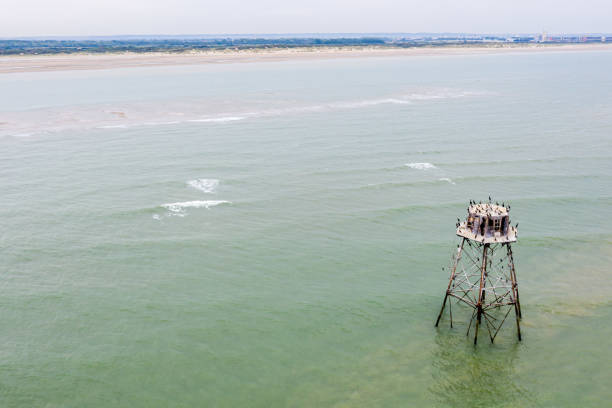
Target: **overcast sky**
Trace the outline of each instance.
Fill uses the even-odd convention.
[[[179,34],[269,33],[410,32],[478,32],[485,33],[532,32],[612,32],[612,0],[399,0],[195,0],[0,0],[0,37],[64,35]]]

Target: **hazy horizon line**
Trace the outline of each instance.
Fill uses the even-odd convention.
[[[610,32],[548,32],[544,30],[537,32],[473,32],[439,31],[405,32],[302,32],[270,33],[211,33],[189,34],[127,34],[81,35],[49,35],[27,36],[0,36],[0,40],[31,40],[76,39],[135,38],[135,39],[164,38],[239,38],[266,37],[301,38],[306,37],[310,38],[325,37],[361,37],[368,36],[373,37],[378,36],[383,37],[437,35],[446,35],[481,36],[485,35],[498,36],[535,35],[541,34],[545,32],[549,35],[610,35]]]

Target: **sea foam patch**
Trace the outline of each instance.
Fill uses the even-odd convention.
[[[231,204],[231,202],[223,200],[197,200],[195,201],[191,201],[181,202],[162,204],[161,207],[165,208],[171,212],[176,213],[182,213],[188,208],[204,208],[209,209],[209,208],[223,204]]]
[[[174,126],[184,123],[190,123],[205,126],[229,126],[245,120],[312,113],[323,113],[342,110],[365,109],[388,106],[407,106],[424,102],[451,101],[463,98],[495,95],[487,91],[464,90],[453,88],[420,88],[397,93],[367,97],[363,96],[357,99],[322,101],[313,105],[299,103],[292,100],[276,100],[266,104],[243,104],[240,100],[224,102],[203,100],[185,101],[178,101],[170,105],[158,102],[139,102],[124,104],[120,107],[102,103],[72,107],[38,107],[24,111],[4,113],[7,119],[1,125],[0,137],[5,135],[24,134],[82,129],[105,129],[109,131],[122,131],[127,129],[156,126]],[[232,106],[227,110],[219,111],[224,106]],[[266,107],[259,111],[260,105]]]
[[[215,193],[217,188],[219,184],[219,180],[215,179],[195,179],[187,182],[188,185],[192,187],[205,193]]]
[[[208,118],[194,119],[188,120],[188,122],[207,123],[218,123],[227,122],[238,121],[246,119],[246,116],[226,116],[222,117],[214,117]]]
[[[334,103],[327,105],[331,108],[344,109],[349,109],[366,107],[379,105],[390,104],[401,104],[399,105],[408,104],[412,104],[413,102],[409,100],[400,99],[396,98],[385,98],[383,99],[376,99],[362,100],[351,102],[340,102]]]
[[[103,125],[96,127],[99,129],[125,129],[129,127],[129,125],[127,124],[120,124],[116,125]]]
[[[437,179],[440,181],[444,181],[449,183],[450,184],[454,184],[452,185],[456,184],[451,178],[445,177],[444,177]]]
[[[423,170],[432,169],[436,169],[437,167],[431,163],[423,162],[425,163],[418,163],[414,162],[416,163],[407,163],[406,166],[412,168],[412,169]]]

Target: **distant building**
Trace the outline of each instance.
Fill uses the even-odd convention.
[[[531,36],[513,36],[512,38],[512,42],[519,43],[524,43],[533,42],[537,39],[535,37]]]
[[[604,41],[604,37],[600,36],[581,36],[580,39],[581,42],[600,42]]]

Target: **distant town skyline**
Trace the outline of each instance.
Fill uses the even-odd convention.
[[[54,0],[21,0],[4,4],[0,19],[0,37],[59,36],[151,35],[245,34],[302,33],[415,33],[419,32],[490,33],[605,33],[612,32],[612,3],[604,0],[584,0],[580,2],[536,1],[518,0],[503,3],[484,0],[466,0],[459,2],[450,0],[418,1],[379,0],[375,2],[363,0],[310,1],[268,0],[249,2],[242,0],[227,0],[223,2],[188,0],[163,1],[159,0]]]

